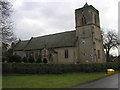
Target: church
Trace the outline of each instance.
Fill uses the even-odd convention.
[[[22,58],[24,57],[28,58],[31,56],[33,57],[36,62],[39,59],[37,58],[41,59],[42,63],[48,63],[63,64],[67,64],[86,63],[98,63],[105,62],[105,55],[104,50],[102,37],[100,29],[99,11],[91,5],[88,5],[87,2],[84,6],[75,10],[75,30],[71,31],[64,32],[53,34],[37,37],[33,37],[29,40],[24,41],[20,41],[15,45],[14,50],[14,54],[21,56]]]

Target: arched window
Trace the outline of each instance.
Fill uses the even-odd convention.
[[[95,24],[97,24],[97,15],[94,16]]]
[[[66,49],[65,52],[65,58],[68,58],[68,49]]]
[[[82,17],[82,25],[85,25],[86,23],[86,19],[84,15]]]
[[[100,59],[100,50],[96,51],[98,52],[98,59]]]

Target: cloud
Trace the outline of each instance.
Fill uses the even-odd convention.
[[[39,36],[54,33],[66,31],[73,30],[75,29],[75,18],[74,11],[75,9],[83,7],[83,6],[85,3],[85,1],[81,0],[75,0],[73,3],[73,0],[66,0],[62,1],[58,0],[21,0],[16,0],[16,4],[15,2],[13,9],[14,7],[13,19],[15,23],[15,28],[16,28],[15,32],[19,38],[20,37],[22,39],[28,39],[33,36]],[[118,26],[117,25],[118,18],[117,17],[117,0],[110,0],[112,1],[106,0],[95,0],[93,1],[91,0],[87,3],[92,5],[99,10],[100,14],[101,27],[117,29]]]
[[[25,2],[25,3],[21,5],[19,9],[15,11],[14,15],[13,13],[13,18],[15,22],[16,26],[16,34],[18,34],[18,38],[19,37],[23,39],[26,39],[30,37],[35,36],[36,33],[36,36],[40,35],[44,35],[45,33],[48,34],[52,32],[58,32],[63,31],[69,29],[74,27],[70,27],[74,25],[73,21],[70,21],[73,19],[71,10],[66,10],[68,9],[64,7],[67,6],[70,8],[71,8],[69,4],[68,5],[61,3],[60,2],[58,6],[55,6],[58,4],[54,3],[40,3],[36,4],[34,1],[34,3],[30,2]],[[27,35],[23,35],[20,33],[23,33]],[[29,7],[26,7],[27,6]]]

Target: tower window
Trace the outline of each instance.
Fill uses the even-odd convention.
[[[83,14],[82,21],[82,25],[85,25],[86,23],[86,19],[84,15]]]
[[[92,43],[95,44],[95,41]]]
[[[66,49],[65,52],[65,58],[68,58],[68,49]]]
[[[100,50],[98,50],[98,59],[100,59]]]
[[[95,20],[95,24],[97,24],[97,16],[95,14],[94,18]]]

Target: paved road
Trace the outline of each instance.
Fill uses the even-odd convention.
[[[120,83],[118,83],[118,78],[120,82],[120,74],[119,75],[117,74],[106,77],[95,81],[88,83],[76,87],[76,88],[118,88],[118,84],[120,84]],[[120,85],[119,86],[120,86]]]

